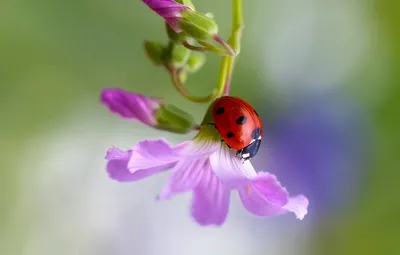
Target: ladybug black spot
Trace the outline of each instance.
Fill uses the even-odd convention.
[[[258,117],[259,115],[255,109],[254,112]]]
[[[228,132],[227,135],[228,138],[230,138],[234,137],[234,133],[232,132]]]
[[[241,116],[237,118],[236,123],[236,124],[240,125],[244,125],[247,121],[247,117],[243,116]]]
[[[256,128],[252,131],[251,137],[256,140],[258,139],[261,133],[261,131],[260,127]]]
[[[221,107],[216,110],[216,115],[219,115],[224,113],[224,107]]]

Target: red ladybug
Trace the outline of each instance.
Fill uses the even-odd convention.
[[[215,126],[218,131],[228,146],[236,150],[237,150],[237,156],[243,160],[248,160],[256,155],[260,146],[263,133],[262,123],[257,113],[252,106],[245,101],[239,98],[230,96],[224,96],[215,100],[212,111]]]

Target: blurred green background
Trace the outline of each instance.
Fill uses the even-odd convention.
[[[1,151],[0,170],[0,254],[109,254],[108,251],[71,249],[75,242],[72,234],[69,240],[60,239],[53,249],[32,248],[32,237],[41,226],[37,216],[44,212],[47,216],[57,211],[53,207],[63,203],[64,196],[53,195],[57,203],[47,203],[41,192],[44,186],[55,180],[45,178],[50,173],[56,179],[61,165],[66,172],[75,167],[76,179],[64,179],[62,174],[54,185],[63,184],[76,192],[70,199],[78,199],[81,189],[88,185],[85,181],[86,171],[90,171],[107,183],[104,170],[103,152],[114,144],[126,147],[133,145],[136,140],[167,135],[153,131],[146,131],[138,124],[127,123],[111,115],[99,104],[99,94],[103,87],[119,87],[153,96],[160,96],[191,112],[200,120],[206,105],[197,105],[184,100],[172,87],[164,70],[155,67],[145,58],[142,47],[143,40],[167,40],[162,21],[138,0],[94,1],[7,0],[0,3],[0,145]],[[361,195],[340,215],[323,215],[307,230],[306,241],[302,243],[303,254],[399,254],[398,233],[400,226],[400,194],[398,157],[400,149],[400,2],[389,0],[371,1],[363,0],[326,2],[313,0],[291,1],[244,1],[246,27],[241,53],[233,76],[232,95],[239,95],[255,105],[266,118],[277,113],[275,108],[288,103],[302,90],[328,90],[333,88],[346,95],[364,110],[372,131],[371,153],[362,171],[366,176],[361,186]],[[220,57],[209,55],[208,62],[200,72],[189,77],[187,85],[194,94],[205,95],[216,85]],[[230,30],[230,0],[217,1],[194,1],[199,10],[214,12],[222,35],[226,39]],[[281,90],[279,83],[283,77],[292,77],[301,84],[317,84],[312,87],[291,85]],[[87,246],[99,246],[104,239],[89,239]],[[75,152],[88,153],[93,149],[93,155],[76,159]],[[276,254],[266,248],[252,252],[258,254]],[[44,235],[57,236],[57,225]],[[112,250],[112,254],[124,254],[129,252]],[[171,136],[177,141],[190,137]],[[82,214],[89,215],[97,213],[82,210]],[[64,156],[58,162],[55,157],[58,153]],[[326,88],[322,83],[326,80],[332,81]],[[81,148],[81,142],[86,146],[87,151]],[[53,192],[51,186],[44,192]],[[84,162],[76,167],[78,160]],[[147,194],[150,201],[154,196]]]

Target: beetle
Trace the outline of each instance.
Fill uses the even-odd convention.
[[[212,113],[215,127],[227,145],[237,151],[236,155],[243,161],[248,160],[255,156],[257,153],[261,144],[263,132],[262,122],[254,108],[244,100],[237,97],[228,96],[224,96],[215,100],[212,109]]]

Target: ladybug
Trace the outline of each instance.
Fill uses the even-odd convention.
[[[223,139],[229,147],[237,150],[236,155],[243,161],[250,159],[256,155],[260,146],[263,133],[262,122],[258,114],[250,104],[243,100],[237,97],[228,96],[224,96],[215,100],[212,109],[213,118],[215,127]]]

